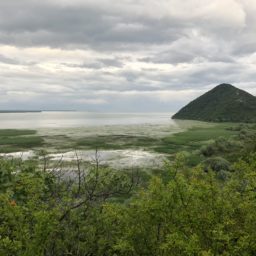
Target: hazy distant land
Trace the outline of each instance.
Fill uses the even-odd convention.
[[[49,112],[76,112],[76,110],[0,110],[0,113],[34,113]]]

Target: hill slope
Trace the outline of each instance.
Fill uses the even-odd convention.
[[[199,120],[202,121],[225,122],[256,122],[256,97],[229,84],[221,84],[216,87],[194,100],[184,107],[171,118],[176,119]]]

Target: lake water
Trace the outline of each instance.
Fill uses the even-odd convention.
[[[54,128],[64,128],[87,127],[95,126],[118,125],[157,124],[171,124],[175,125],[175,121],[171,120],[172,113],[103,113],[81,112],[38,112],[34,113],[0,113],[0,124],[1,129],[11,129],[9,128],[23,129]]]

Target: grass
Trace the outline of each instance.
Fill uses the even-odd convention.
[[[107,135],[105,136],[94,136],[83,138],[77,142],[77,146],[81,148],[92,149],[98,148],[101,149],[116,149],[139,148],[143,147],[144,148],[149,148],[160,140],[152,138],[151,137],[143,136],[118,135]]]
[[[37,131],[35,130],[30,130],[14,129],[0,129],[0,137],[7,136],[20,136],[31,135],[35,135]]]
[[[207,144],[211,140],[216,139],[220,137],[230,137],[238,134],[238,131],[230,129],[231,125],[227,124],[223,125],[221,124],[215,126],[206,128],[198,127],[191,128],[186,131],[169,136],[162,139],[162,144],[158,146],[154,149],[158,152],[167,153],[173,153],[184,150],[190,150],[188,151],[199,149],[203,145]]]
[[[212,139],[217,139],[215,138],[221,137],[232,136],[237,134],[237,131],[229,130],[224,126],[216,126],[218,127],[202,128],[192,128],[186,131],[181,133],[175,134],[172,136],[165,138],[165,140],[174,144],[181,145],[183,145],[189,143],[196,143],[204,141],[208,141]]]
[[[3,153],[7,153],[20,151],[26,149],[30,149],[36,147],[43,146],[44,142],[43,138],[39,136],[36,136],[36,131],[34,130],[23,130],[7,129],[4,129],[0,130],[0,152]]]
[[[81,149],[93,149],[98,148],[99,150],[116,149],[139,148],[155,151],[160,153],[164,153],[173,154],[179,151],[191,151],[198,149],[203,145],[207,144],[211,140],[215,139],[219,137],[228,137],[236,135],[239,132],[235,129],[229,129],[235,125],[233,124],[218,124],[208,127],[197,127],[191,128],[183,132],[178,133],[162,138],[155,138],[147,136],[116,135],[95,136],[85,137],[76,142],[76,146]]]
[[[34,136],[20,137],[19,136],[15,137],[5,137],[1,136],[0,139],[0,145],[11,145],[23,147],[28,148],[42,145],[43,141],[43,139],[42,138],[38,136]]]

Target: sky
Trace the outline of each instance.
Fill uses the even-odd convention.
[[[256,95],[256,0],[86,0],[0,0],[0,109],[42,109],[47,110],[69,109],[91,111],[126,112],[174,112],[194,98],[221,83],[229,83]]]

